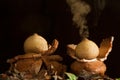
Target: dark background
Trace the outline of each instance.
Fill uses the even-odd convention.
[[[6,60],[15,56],[19,54],[24,54],[23,47],[24,40],[29,36],[34,33],[37,33],[44,37],[49,43],[51,43],[53,39],[57,38],[59,41],[59,47],[56,52],[61,55],[64,59],[64,63],[69,66],[71,62],[66,59],[70,59],[66,53],[66,45],[71,43],[76,44],[80,41],[80,37],[78,33],[78,29],[73,25],[72,19],[72,15],[70,9],[65,0],[0,0],[0,73],[2,73],[9,69],[9,64],[6,63]],[[101,14],[100,16],[96,16],[95,4],[94,6],[93,4],[94,0],[85,0],[90,4],[92,9],[90,13],[88,14],[87,18],[90,34],[89,38],[99,44],[103,38],[110,36],[114,36],[115,37],[112,51],[105,62],[107,69],[106,74],[110,76],[111,77],[120,77],[120,50],[120,28],[119,30],[120,22],[120,0],[106,0],[106,4],[104,9],[101,12],[100,10]],[[97,21],[97,26],[96,24]]]

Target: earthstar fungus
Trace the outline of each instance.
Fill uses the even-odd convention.
[[[67,45],[67,51],[68,55],[72,57],[72,58],[76,60],[77,61],[74,61],[71,65],[71,71],[77,75],[80,76],[86,75],[87,77],[89,77],[93,75],[99,75],[104,76],[105,74],[106,69],[107,69],[105,64],[104,63],[104,62],[107,58],[108,54],[111,52],[112,48],[112,46],[114,38],[112,35],[111,37],[110,37],[103,39],[104,40],[100,43],[100,47],[99,47],[92,41],[88,39],[83,39],[78,45],[72,44]],[[85,74],[89,74],[87,75]]]
[[[65,70],[65,66],[60,63],[61,60],[62,62],[62,57],[61,57],[58,55],[52,55],[56,50],[58,47],[59,43],[57,39],[54,39],[51,45],[50,44],[48,45],[47,41],[41,36],[36,33],[32,35],[27,38],[24,43],[24,48],[25,54],[16,56],[14,58],[10,59],[7,60],[7,62],[11,64],[10,70],[8,71],[18,73],[31,74],[32,76],[35,75],[43,75],[44,78],[46,78],[46,75],[44,74],[50,75],[48,76],[55,75],[61,75]]]

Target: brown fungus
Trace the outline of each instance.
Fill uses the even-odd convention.
[[[92,48],[98,49],[94,52],[96,52],[96,54],[92,54],[93,52],[90,50],[86,51],[88,48],[91,49],[91,45],[90,47],[89,44],[90,46],[91,42],[85,43],[87,42],[83,42],[81,41],[78,45],[72,44],[67,45],[67,51],[68,55],[72,57],[72,58],[76,60],[76,61],[71,64],[71,71],[77,75],[81,76],[79,75],[84,74],[85,77],[85,74],[90,74],[87,76],[94,75],[99,75],[103,76],[104,75],[106,70],[106,66],[103,61],[107,59],[108,54],[110,53],[112,49],[112,45],[114,38],[112,35],[111,37],[104,39],[103,40],[100,45],[100,48],[96,48],[96,46],[93,42],[91,43],[94,44],[95,46],[93,47]],[[77,50],[76,49],[76,48],[82,48]],[[90,54],[91,55],[93,56],[91,58]],[[85,49],[86,47],[87,45],[87,49]],[[81,47],[76,47],[79,46]],[[89,53],[86,53],[87,52]],[[82,54],[83,53],[85,54]]]
[[[14,58],[10,59],[7,60],[7,62],[11,64],[10,70],[11,72],[20,73],[31,74],[32,76],[37,75],[42,75],[44,76],[42,77],[47,77],[43,75],[45,74],[46,74],[46,70],[48,75],[49,72],[50,73],[49,76],[56,74],[57,75],[61,75],[66,69],[64,65],[59,62],[60,61],[62,61],[62,57],[58,55],[52,55],[56,50],[58,48],[58,44],[59,44],[58,40],[54,39],[51,45],[50,44],[48,45],[46,40],[42,37],[39,35],[35,33],[36,34],[34,34],[26,39],[24,43],[24,46],[25,54],[16,56]],[[44,71],[44,73],[42,72],[40,71]],[[52,69],[52,74],[51,72]]]

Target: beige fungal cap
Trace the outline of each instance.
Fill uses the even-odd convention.
[[[46,40],[41,36],[36,33],[34,33],[34,34],[30,36],[25,40],[24,45],[24,50],[26,53],[31,52],[39,53],[39,51],[44,51],[48,50],[48,45]]]
[[[83,59],[92,59],[96,58],[99,54],[99,49],[97,45],[92,41],[88,39],[85,39],[79,43],[76,47],[75,49],[76,55],[78,58]]]

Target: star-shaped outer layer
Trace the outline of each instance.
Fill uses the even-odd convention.
[[[48,46],[50,46],[48,50],[43,52],[42,50],[41,53],[25,53],[24,55],[20,55],[16,56],[13,58],[7,60],[7,62],[11,64],[10,70],[11,69],[13,69],[20,72],[28,71],[32,73],[36,73],[37,74],[41,68],[43,62],[44,63],[47,65],[51,61],[60,61],[63,59],[58,55],[50,55],[53,54],[55,52],[58,46],[59,43],[55,38],[52,43],[53,44]]]
[[[96,58],[88,60],[86,59],[80,59],[77,57],[76,57],[75,53],[75,49],[77,45],[73,44],[71,44],[67,45],[67,51],[68,55],[72,57],[72,58],[78,60],[76,61],[85,62],[90,62],[98,60],[103,61],[105,61],[106,60],[109,53],[111,52],[113,44],[114,37],[113,36],[103,39],[101,43],[100,44],[99,50],[99,54]]]

